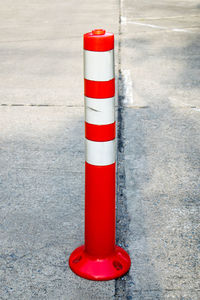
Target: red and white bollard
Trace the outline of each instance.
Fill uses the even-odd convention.
[[[115,91],[114,58],[114,35],[101,29],[97,29],[84,35],[84,70],[85,102],[85,153],[86,157],[85,168],[85,244],[73,251],[69,260],[69,264],[72,270],[78,275],[85,278],[93,280],[110,280],[121,276],[129,270],[131,262],[129,256],[125,250],[115,245]]]

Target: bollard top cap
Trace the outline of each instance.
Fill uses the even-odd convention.
[[[83,45],[85,50],[94,51],[108,51],[114,49],[114,35],[115,34],[106,32],[104,29],[95,29],[91,32],[84,34],[84,45]]]
[[[95,35],[103,35],[107,32],[103,29],[94,29],[93,31],[92,29],[92,34]]]

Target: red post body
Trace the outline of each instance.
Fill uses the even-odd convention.
[[[74,250],[69,259],[69,264],[72,270],[78,275],[85,278],[93,280],[107,280],[116,278],[123,275],[129,270],[131,262],[128,254],[121,248],[115,245],[115,145],[115,108],[114,103],[115,89],[114,66],[114,35],[111,33],[107,33],[102,29],[97,29],[84,35],[84,83],[85,105],[85,126],[86,148],[85,153],[86,157],[85,168],[85,245]]]
[[[84,82],[85,96],[95,98],[106,98],[113,97],[115,93],[115,83],[114,79],[105,82],[97,81],[93,81],[85,79],[84,78]]]
[[[85,235],[85,249],[88,254],[100,257],[104,257],[109,255],[114,252],[115,244],[115,163],[107,166],[94,166],[86,162],[85,167]]]
[[[115,122],[107,125],[94,125],[89,123],[85,123],[85,137],[90,140],[104,142],[102,141],[107,141],[115,139]]]

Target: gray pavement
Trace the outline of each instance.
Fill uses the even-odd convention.
[[[84,299],[175,299],[200,300],[199,227],[199,194],[200,138],[199,134],[200,116],[199,92],[200,38],[200,4],[196,1],[119,1],[45,1],[10,0],[1,2],[0,19],[0,168],[0,244],[0,299]],[[71,272],[67,263],[68,258],[73,249],[83,243],[84,233],[84,120],[83,95],[82,34],[96,27],[102,27],[116,34],[116,72],[118,89],[118,142],[117,242],[126,248],[132,258],[132,265],[129,273],[121,279],[105,282],[93,282],[78,277]]]

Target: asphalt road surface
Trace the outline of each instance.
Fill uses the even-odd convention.
[[[200,4],[197,0],[177,1],[91,0],[80,1],[48,0],[0,0],[0,202],[0,299],[101,300],[105,299],[152,300],[161,299],[200,300],[200,230],[199,226],[200,204],[200,81]],[[83,279],[72,273],[67,263],[70,253],[84,242],[84,130],[82,34],[99,27],[115,33],[115,58],[117,93],[116,99],[117,137],[117,218],[116,223],[117,243],[125,248],[131,256],[132,265],[128,274],[120,279],[104,282],[96,282]]]

